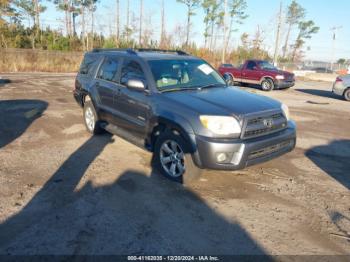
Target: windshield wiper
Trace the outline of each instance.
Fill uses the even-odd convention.
[[[198,87],[183,87],[179,88],[174,88],[166,89],[166,88],[159,91],[163,93],[164,92],[170,92],[179,91],[192,90],[201,89]]]
[[[159,91],[164,92],[172,92],[177,91],[194,90],[201,90],[207,88],[218,87],[222,87],[227,86],[224,84],[209,84],[209,85],[193,87],[184,87],[176,88],[166,89],[166,88]]]
[[[224,87],[227,85],[223,84],[221,84],[215,83],[217,84],[211,84],[199,87],[199,89],[203,89],[217,87]]]

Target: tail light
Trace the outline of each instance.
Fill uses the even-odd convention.
[[[73,90],[73,91],[77,90],[79,85],[79,82],[76,78],[75,80]]]
[[[343,80],[339,77],[337,77],[335,82],[343,82]]]

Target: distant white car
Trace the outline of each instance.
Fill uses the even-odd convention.
[[[345,100],[350,101],[350,74],[346,75],[337,77],[333,85],[333,87],[332,92],[343,97]]]

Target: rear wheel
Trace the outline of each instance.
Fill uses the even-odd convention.
[[[274,84],[273,80],[268,78],[266,79],[264,79],[261,84],[261,87],[263,91],[269,91],[273,90],[275,85]]]
[[[90,101],[86,101],[84,105],[83,115],[84,117],[84,121],[87,131],[91,133],[92,134],[98,134],[103,133],[104,130],[102,129],[100,125],[100,120],[99,122],[98,117],[92,102]]]
[[[346,101],[350,101],[350,88],[349,88],[346,90],[345,91],[343,96]]]
[[[154,153],[154,160],[155,168],[161,172],[164,176],[174,181],[179,182],[185,184],[194,180],[198,178],[201,174],[201,170],[194,164],[188,145],[178,132],[167,130],[159,136],[156,142]]]

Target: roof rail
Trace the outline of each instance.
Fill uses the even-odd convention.
[[[138,54],[135,52],[154,52],[171,53],[175,53],[179,55],[187,55],[189,54],[181,50],[173,50],[159,49],[155,49],[149,48],[151,49],[145,48],[95,48],[91,51],[95,53],[100,52],[104,52],[121,51],[125,51],[131,54]]]
[[[95,53],[100,52],[118,51],[125,51],[132,54],[136,54],[136,52],[131,48],[95,48],[91,51]]]
[[[179,55],[187,55],[189,54],[181,50],[172,50],[160,49],[144,48],[140,48],[138,49],[134,49],[135,51],[142,52],[155,52],[172,53],[177,53]]]

